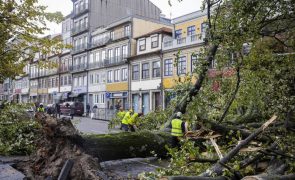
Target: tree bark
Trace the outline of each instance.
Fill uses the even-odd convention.
[[[166,157],[167,151],[164,145],[171,145],[171,138],[170,134],[162,132],[157,132],[144,131],[132,133],[126,132],[114,134],[102,135],[91,135],[83,137],[84,141],[83,146],[87,154],[91,155],[98,158],[100,162],[104,161],[122,159],[126,158],[141,157],[150,157],[156,155],[159,157]]]

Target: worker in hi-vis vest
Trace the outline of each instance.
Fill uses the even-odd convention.
[[[131,132],[135,132],[137,130],[137,126],[136,125],[138,121],[138,117],[142,116],[144,114],[142,113],[134,113],[129,119],[128,124]]]
[[[121,129],[122,131],[122,121],[126,113],[126,111],[123,111],[125,110],[121,107],[120,106],[119,110],[116,115],[118,119],[119,118],[121,122],[120,130]]]
[[[129,123],[127,122],[129,122],[131,117],[133,114],[133,110],[131,109],[127,112],[126,113],[123,119],[122,120],[122,130],[124,131],[128,131],[129,129]]]
[[[179,143],[181,138],[188,132],[187,123],[182,120],[182,113],[177,111],[176,118],[171,121],[171,128],[172,142],[172,146],[173,148],[176,147],[180,148],[180,143]]]
[[[38,106],[37,112],[45,112],[45,109],[42,103],[40,103],[39,108]]]

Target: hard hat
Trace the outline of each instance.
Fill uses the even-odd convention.
[[[40,105],[43,105],[43,103],[40,103]]]
[[[181,112],[177,112],[176,115],[177,117],[181,117],[182,115],[182,113]]]

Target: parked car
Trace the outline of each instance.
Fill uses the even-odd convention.
[[[84,113],[84,104],[81,102],[65,102],[60,105],[60,110],[62,115],[70,115],[71,107],[72,106],[74,106],[75,110],[74,109],[75,113],[74,115],[82,116]]]

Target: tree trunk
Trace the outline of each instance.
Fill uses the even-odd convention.
[[[92,135],[84,136],[84,148],[87,154],[91,155],[98,158],[100,162],[103,161],[122,159],[126,158],[141,157],[150,157],[156,155],[159,157],[164,157],[167,155],[167,151],[164,145],[170,145],[171,141],[170,134],[162,132],[157,132],[144,131],[132,133],[126,132],[114,134],[102,135]]]

